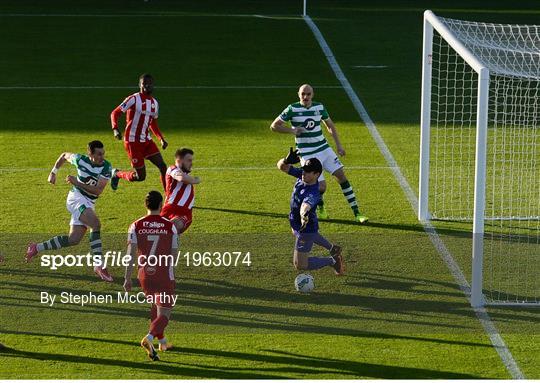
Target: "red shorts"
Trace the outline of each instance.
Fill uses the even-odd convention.
[[[144,159],[159,153],[159,150],[153,140],[145,142],[132,142],[124,141],[124,146],[130,160],[132,168],[140,168],[144,166]]]
[[[165,218],[172,220],[178,219],[182,221],[184,226],[181,232],[187,231],[192,222],[192,213],[191,209],[187,209],[187,208],[176,205],[170,204],[165,204],[162,209],[160,215]]]
[[[175,280],[163,279],[157,280],[145,278],[139,278],[139,280],[145,296],[153,296],[153,302],[158,306],[166,308],[172,308],[174,305],[172,298],[175,294]]]

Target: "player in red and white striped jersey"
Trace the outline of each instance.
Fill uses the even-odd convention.
[[[111,187],[116,190],[120,178],[130,181],[143,181],[146,177],[145,158],[157,166],[160,171],[162,184],[165,189],[165,175],[167,167],[158,148],[152,139],[150,131],[160,139],[162,149],[166,149],[168,144],[160,130],[157,121],[159,113],[159,106],[157,101],[152,95],[154,87],[154,78],[149,74],[142,74],[139,79],[139,85],[140,91],[129,96],[117,107],[113,110],[110,117],[113,131],[115,138],[121,140],[122,136],[118,127],[118,119],[122,113],[126,113],[126,124],[124,136],[124,146],[134,170],[128,171],[114,170],[111,182]]]
[[[138,278],[147,299],[152,299],[151,315],[151,322],[148,334],[140,342],[151,360],[160,360],[153,344],[154,337],[159,340],[159,351],[165,351],[172,348],[163,335],[170,318],[171,312],[175,301],[175,283],[174,268],[178,254],[178,237],[175,225],[170,221],[160,215],[163,199],[162,195],[156,191],[150,191],[146,197],[145,202],[148,214],[134,222],[130,225],[128,237],[128,248],[125,254],[130,257],[130,262],[126,268],[124,284],[125,291],[129,292],[132,288],[132,282],[131,278],[134,265],[138,265]],[[134,255],[138,262],[133,262]]]
[[[188,148],[181,148],[176,151],[175,156],[175,165],[170,166],[167,170],[166,175],[166,194],[165,203],[161,213],[162,216],[172,221],[175,225],[179,233],[185,232],[192,222],[192,210],[195,200],[194,185],[201,182],[200,177],[194,177],[189,174],[192,168],[194,151]]]

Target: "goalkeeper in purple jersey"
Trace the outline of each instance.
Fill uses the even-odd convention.
[[[297,152],[291,148],[289,154],[284,158],[278,161],[277,165],[280,170],[298,179],[294,186],[291,198],[289,220],[291,228],[296,240],[293,258],[294,267],[298,270],[313,270],[328,266],[333,267],[337,275],[344,275],[344,263],[341,253],[341,247],[331,243],[318,232],[318,221],[315,209],[321,197],[319,190],[318,179],[322,171],[322,165],[317,158],[309,158],[300,169],[291,165],[300,161]],[[314,243],[330,251],[330,256],[324,257],[309,256]]]

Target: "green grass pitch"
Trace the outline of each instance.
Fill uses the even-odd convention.
[[[339,84],[300,13],[301,1],[152,1],[106,1],[60,2],[5,1],[0,6],[2,45],[0,92],[0,212],[0,247],[7,260],[0,268],[0,343],[0,378],[134,378],[510,378],[509,374],[453,278],[422,229],[386,162]],[[68,186],[60,182],[54,187],[46,183],[48,171],[61,151],[82,152],[90,139],[102,139],[112,165],[126,169],[129,164],[121,143],[113,140],[108,113],[136,88],[137,76],[144,71],[156,76],[156,97],[160,103],[160,126],[171,146],[162,155],[171,164],[176,146],[191,146],[196,152],[194,173],[204,180],[197,188],[194,223],[182,239],[182,251],[220,250],[251,251],[253,265],[226,268],[180,267],[177,271],[177,291],[180,298],[166,333],[176,347],[157,363],[149,362],[137,343],[149,326],[147,305],[58,305],[51,308],[39,303],[39,292],[121,292],[123,269],[113,268],[114,284],[99,283],[89,268],[65,268],[54,272],[22,260],[28,240],[42,240],[67,231],[69,217],[64,205]],[[428,2],[360,2],[310,1],[310,12],[413,188],[417,186],[422,11],[429,7],[446,16],[487,21],[535,24],[538,14],[533,3],[491,2],[489,10],[480,1]],[[274,167],[292,144],[292,137],[271,132],[268,125],[285,106],[296,99],[296,87],[304,81],[315,85],[315,99],[324,102],[337,126],[347,153],[342,162],[370,224],[357,226],[337,184],[329,177],[326,205],[332,219],[321,223],[321,232],[344,246],[348,275],[339,279],[326,269],[315,272],[316,292],[300,296],[293,289],[292,247],[287,217],[292,180]],[[150,164],[146,182],[137,184],[121,183],[117,193],[107,188],[95,207],[103,225],[104,247],[123,249],[128,224],[145,213],[142,203],[145,192],[160,188],[157,172]],[[489,308],[488,312],[527,378],[540,378],[540,317],[538,309]],[[441,235],[456,251],[454,255],[468,277],[470,262],[463,242],[464,225],[442,225]],[[72,171],[67,165],[59,174],[59,181]],[[385,65],[378,69],[354,68],[360,65]],[[86,251],[85,239],[76,250]]]

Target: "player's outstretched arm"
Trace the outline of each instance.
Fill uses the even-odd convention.
[[[277,164],[278,169],[286,173],[295,177],[301,177],[302,173],[301,169],[296,168],[291,165],[300,162],[300,158],[298,154],[298,149],[293,150],[290,146],[289,152],[285,158],[279,160]]]
[[[323,121],[328,131],[332,136],[336,145],[336,147],[337,151],[340,156],[344,156],[346,153],[340,141],[338,133],[336,128],[335,125],[331,119],[332,118],[327,118],[329,119],[323,120]]]
[[[48,182],[52,184],[56,184],[56,176],[58,171],[62,165],[66,162],[71,162],[72,159],[74,155],[73,153],[65,152],[59,156],[49,174],[48,178]]]
[[[285,158],[281,158],[277,163],[277,168],[282,171],[286,173],[288,173],[291,166],[290,164],[286,163]]]
[[[197,184],[201,183],[201,179],[199,177],[195,177],[183,172],[174,172],[176,173],[171,173],[171,177],[179,182],[181,182],[187,184]]]

